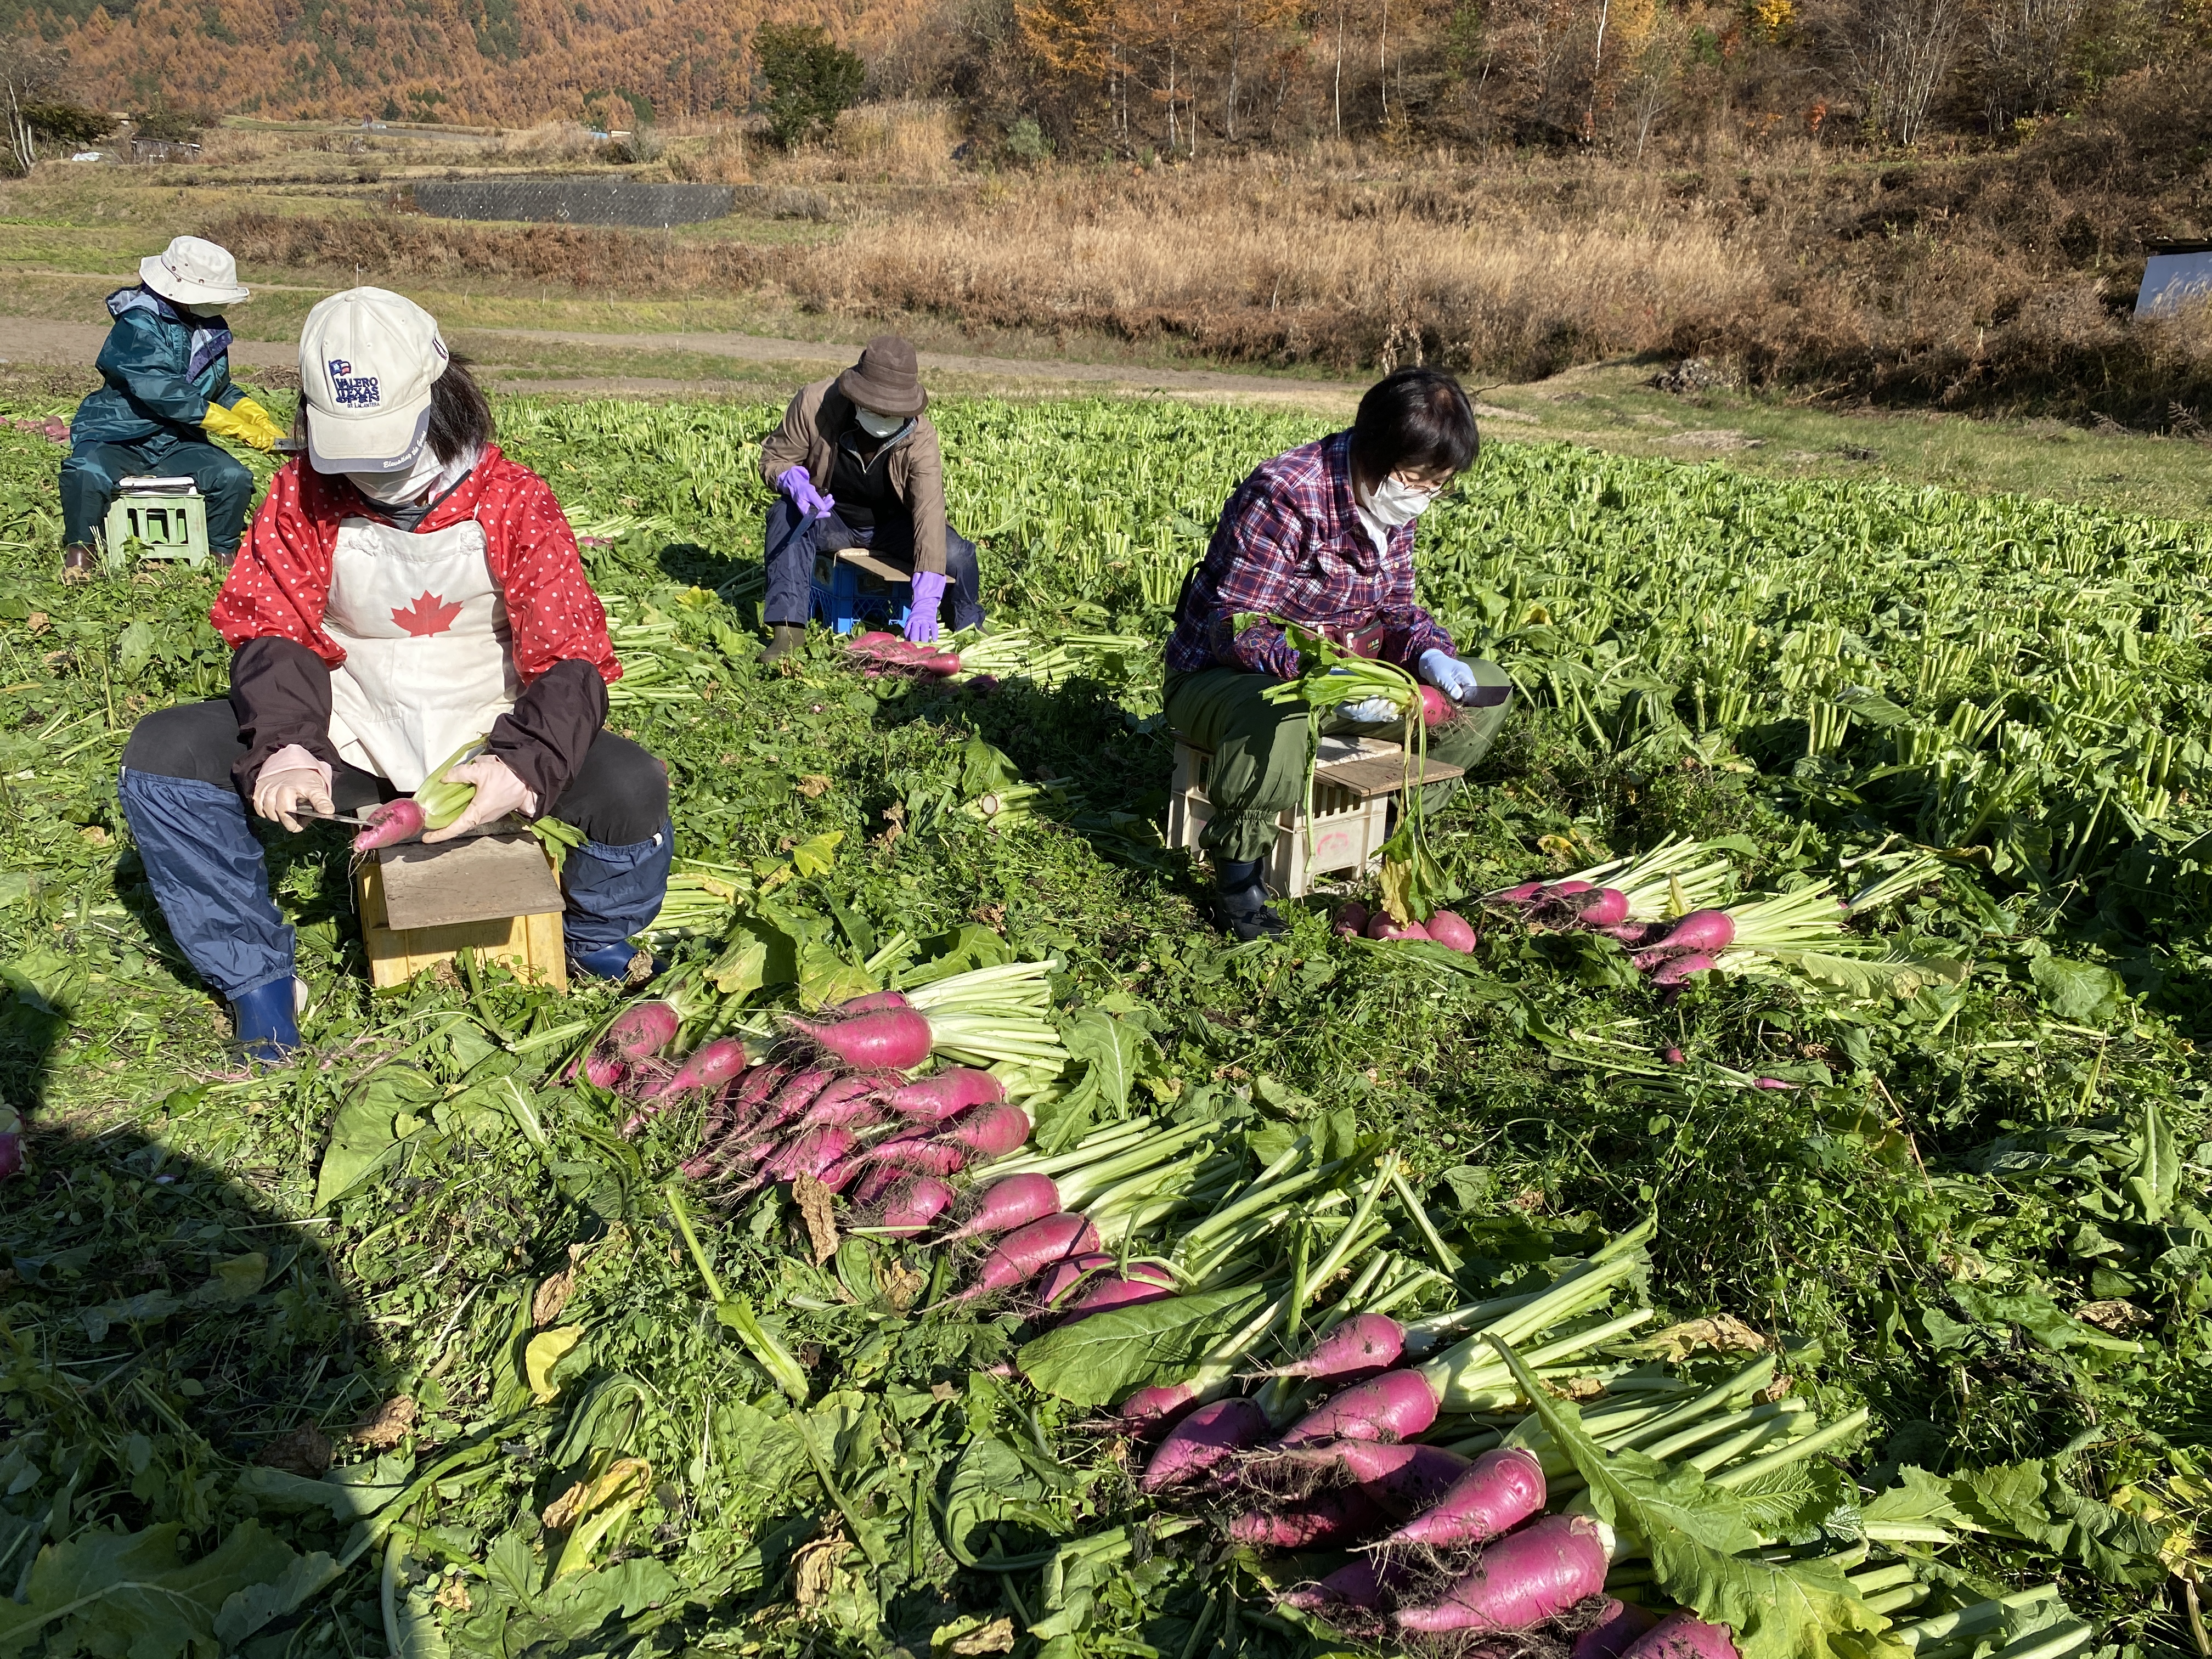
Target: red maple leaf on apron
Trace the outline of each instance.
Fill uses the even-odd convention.
[[[441,596],[434,595],[425,591],[405,609],[393,608],[391,612],[393,621],[409,635],[419,637],[433,635],[447,631],[464,606],[459,604],[449,604]]]

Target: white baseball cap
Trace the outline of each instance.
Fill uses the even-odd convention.
[[[244,302],[251,292],[237,280],[235,260],[228,250],[211,241],[191,236],[179,236],[161,253],[147,257],[139,263],[140,279],[148,289],[174,302],[185,305],[226,305]]]
[[[326,297],[313,307],[303,324],[299,354],[310,462],[324,473],[400,471],[413,467],[428,437],[432,386],[448,367],[449,355],[433,316],[401,295],[374,287],[360,287]]]

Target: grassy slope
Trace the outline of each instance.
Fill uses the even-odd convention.
[[[981,918],[1015,941],[1067,954],[1069,995],[1147,1006],[1176,1087],[1338,1105],[1413,1132],[1425,1176],[1457,1167],[1460,1192],[1510,1259],[1525,1222],[1623,1221],[1656,1200],[1666,1218],[1656,1291],[1674,1313],[1723,1310],[1816,1340],[1798,1370],[1826,1402],[1868,1399],[1879,1425],[1857,1462],[1971,1465],[2045,1455],[2100,1425],[2087,1474],[2102,1491],[2156,1470],[2164,1444],[2206,1432],[2199,1328],[2178,1314],[2143,1362],[2052,1352],[2016,1335],[1933,1356],[1923,1311],[1978,1274],[2048,1284],[2068,1304],[2114,1289],[2068,1253],[2082,1213],[2068,1181],[2002,1182],[1979,1171],[1976,1152],[2001,1133],[2114,1125],[2159,1101],[2185,1144],[2202,1133],[2203,955],[2180,937],[2129,969],[2153,994],[2104,1033],[2054,1026],[2027,979],[2039,932],[2021,910],[1927,906],[1917,925],[1984,963],[1974,984],[1865,1021],[1784,990],[1735,984],[1662,1010],[1582,953],[1497,937],[1473,979],[1330,940],[1318,910],[1301,909],[1286,945],[1231,950],[1198,921],[1198,888],[1176,860],[1115,862],[1066,830],[929,829],[970,731],[1002,745],[1030,776],[1074,776],[1093,801],[1158,812],[1167,765],[1147,684],[975,697],[862,690],[819,653],[788,677],[758,678],[718,603],[676,596],[728,581],[749,560],[757,486],[610,410],[506,410],[511,440],[578,510],[663,514],[693,541],[634,536],[592,558],[603,587],[667,606],[713,671],[710,696],[617,718],[672,764],[684,851],[743,865],[826,830],[846,836],[836,871],[810,886],[869,928],[938,932]],[[137,711],[222,689],[222,657],[203,625],[207,579],[161,570],[66,594],[52,581],[51,447],[8,434],[4,680],[12,701],[1,909],[9,1098],[34,1102],[40,1205],[12,1206],[9,1370],[40,1466],[77,1469],[80,1516],[180,1520],[204,1541],[235,1515],[235,1468],[304,1424],[336,1432],[388,1393],[422,1401],[426,1442],[493,1431],[502,1454],[435,1507],[442,1553],[474,1565],[483,1539],[562,1489],[562,1417],[517,1397],[514,1354],[533,1285],[570,1264],[595,1372],[636,1371],[654,1389],[620,1440],[662,1474],[634,1534],[732,1609],[691,1618],[726,1630],[763,1571],[746,1547],[809,1488],[764,1455],[740,1407],[760,1385],[708,1323],[641,1183],[681,1152],[683,1125],[658,1128],[628,1167],[579,1096],[538,1088],[543,1158],[503,1112],[462,1111],[395,1170],[310,1226],[313,1167],[337,1096],[370,1060],[405,1054],[447,1079],[483,1059],[484,1036],[571,1030],[603,997],[556,1000],[496,982],[440,983],[373,1002],[360,981],[338,843],[319,834],[276,846],[276,886],[300,924],[322,1069],[246,1082],[222,1068],[218,1018],[167,945],[116,815],[112,769]],[[994,531],[990,579],[1001,617],[1160,630],[1121,565],[1087,569],[1070,504],[1112,502],[1153,526],[1204,511],[1249,461],[1316,428],[1311,416],[1048,405],[951,409],[955,511]],[[1674,831],[1749,836],[1757,872],[1825,856],[1835,835],[1795,817],[1782,772],[1656,767],[1593,757],[1563,711],[1532,710],[1443,828],[1447,863],[1474,888]],[[1698,1054],[1785,1072],[1863,1053],[1883,1079],[1779,1095],[1645,1090],[1544,1065],[1500,979],[1560,1029],[1634,1016]],[[787,1309],[789,1336],[818,1345],[817,1376],[887,1382],[917,1413],[909,1453],[942,1431],[927,1385],[959,1379],[1005,1340],[994,1325],[853,1322]],[[1503,461],[1476,486],[1536,548],[1600,483],[1596,463],[1564,454]],[[981,1590],[933,1555],[888,1578],[884,1620],[910,1648]],[[769,1251],[758,1229],[719,1236],[723,1270],[775,1307],[795,1292],[836,1303],[835,1282]],[[356,1569],[294,1651],[362,1651],[380,1627],[372,1579]],[[1115,1613],[1123,1638],[1180,1651],[1190,1606]],[[258,1273],[240,1318],[164,1317],[125,1297],[152,1292],[219,1304]],[[1712,488],[1717,504],[1761,500],[1759,484],[1683,471],[1649,482]],[[269,1522],[302,1547],[339,1547],[343,1531],[277,1510]],[[1012,1407],[974,1381],[949,1409],[996,1421]],[[995,457],[1025,476],[1057,457],[1054,489],[1026,503]],[[1972,1561],[1990,1579],[2047,1567],[1990,1550]],[[25,1387],[58,1354],[80,1390]],[[2153,1610],[2133,1591],[2104,1598],[2136,1630]],[[796,1534],[764,1536],[769,1586]],[[151,623],[150,656],[123,641],[139,619]],[[1896,499],[1844,490],[1897,522]],[[531,1084],[553,1049],[538,1047],[516,1076]]]

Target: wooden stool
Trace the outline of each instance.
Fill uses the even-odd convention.
[[[110,569],[121,569],[129,544],[137,542],[143,559],[180,559],[195,567],[205,562],[210,556],[204,501],[191,477],[133,475],[118,480],[117,492],[104,521],[102,536],[105,562]]]
[[[564,905],[549,860],[533,836],[526,833],[479,836],[430,847],[416,842],[386,848],[365,859],[356,872],[356,904],[373,984],[379,991],[404,985],[425,969],[454,960],[464,949],[507,964],[518,976],[563,992],[568,987],[562,926]]]
[[[1315,874],[1365,872],[1376,859],[1389,833],[1389,805],[1406,784],[1407,760],[1401,744],[1375,738],[1323,738],[1316,760],[1310,821],[1299,807],[1279,814],[1277,842],[1264,864],[1263,876],[1269,890],[1285,898],[1304,896]],[[1214,757],[1176,732],[1167,841],[1170,846],[1195,852],[1213,810],[1206,792]],[[1429,757],[1418,783],[1425,785],[1461,777],[1464,769]]]

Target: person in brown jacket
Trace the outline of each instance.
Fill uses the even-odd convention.
[[[885,335],[870,340],[854,367],[830,380],[806,386],[793,398],[778,428],[762,446],[763,478],[778,493],[766,519],[764,619],[772,631],[763,662],[776,662],[804,640],[817,556],[860,546],[911,571],[911,605],[903,631],[908,641],[926,643],[939,639],[941,611],[950,589],[951,627],[957,629],[982,623],[976,549],[947,524],[939,434],[925,413],[928,397],[920,383],[915,348],[902,337]]]

